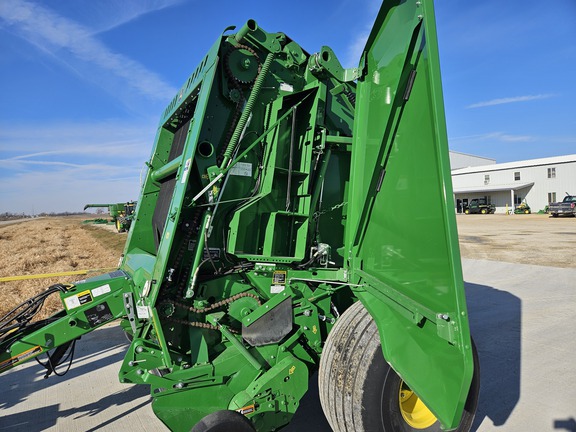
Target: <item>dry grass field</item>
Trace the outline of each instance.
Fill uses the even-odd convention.
[[[65,272],[81,270],[108,268],[117,266],[126,238],[126,234],[119,234],[95,225],[81,224],[86,216],[71,216],[55,218],[41,218],[19,223],[0,225],[0,278],[15,276]],[[99,273],[94,274],[66,276],[5,282],[0,282],[0,317],[25,300],[41,292],[51,285],[57,283],[70,283]],[[45,317],[62,308],[60,300],[57,294],[48,298],[42,311],[36,318]]]

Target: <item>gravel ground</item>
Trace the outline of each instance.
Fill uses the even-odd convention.
[[[458,227],[462,257],[466,258],[566,268],[576,268],[576,218],[572,217],[553,218],[547,215],[532,214],[528,215],[463,215],[457,215]]]

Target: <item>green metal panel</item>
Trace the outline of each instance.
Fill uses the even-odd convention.
[[[348,234],[346,245],[353,275],[365,288],[357,294],[378,324],[385,357],[448,429],[458,425],[473,373],[473,363],[455,221],[436,36],[432,0],[417,1],[385,1],[364,50],[365,74],[358,82],[352,156]]]

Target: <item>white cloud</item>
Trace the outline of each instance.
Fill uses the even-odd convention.
[[[529,135],[517,135],[501,132],[489,132],[489,133],[456,137],[450,137],[449,140],[450,143],[459,143],[472,142],[487,141],[510,142],[532,142],[538,140],[538,137]]]
[[[540,94],[536,95],[531,95],[519,96],[515,97],[501,98],[475,103],[467,106],[468,109],[499,105],[513,103],[531,101],[551,98],[557,96],[554,94]]]
[[[35,127],[0,124],[0,212],[31,212],[32,205],[35,211],[81,211],[86,202],[101,200],[116,202],[138,198],[141,173],[145,168],[144,162],[149,158],[155,135],[155,125],[142,123],[126,126],[121,122],[106,121],[93,123],[36,125]]]
[[[85,15],[89,21],[85,25],[89,27],[98,33],[102,33],[126,24],[139,18],[149,13],[168,8],[183,2],[185,0],[99,0],[96,2],[93,0],[76,0],[69,6],[73,6],[80,11],[89,11]]]
[[[346,68],[350,68],[357,67],[370,33],[370,27],[357,35],[356,37],[348,47],[347,50],[347,55],[345,61],[343,65]]]
[[[94,36],[93,30],[58,14],[38,4],[22,0],[1,0],[0,5],[0,19],[16,34],[52,57],[61,61],[74,70],[81,70],[80,76],[85,75],[89,79],[97,81],[102,85],[107,79],[102,79],[99,75],[104,73],[117,78],[121,80],[124,86],[131,88],[135,91],[154,100],[168,100],[177,90],[165,82],[156,74],[137,62],[108,48]],[[132,13],[123,15],[125,20],[133,19],[145,12],[146,7]]]
[[[346,54],[342,63],[343,67],[348,68],[353,68],[357,67],[378,13],[382,4],[381,0],[367,0],[361,3],[363,4],[353,3],[355,7],[361,7],[363,8],[367,18],[365,24],[360,28],[362,28],[351,41],[346,50]]]

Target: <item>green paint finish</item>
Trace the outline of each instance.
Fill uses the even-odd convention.
[[[386,358],[448,429],[458,425],[472,375],[473,367],[455,219],[452,203],[452,191],[432,2],[387,2],[381,11],[367,43],[365,75],[358,83],[351,175],[351,198],[348,208],[349,226],[347,248],[355,279],[366,284],[364,292],[358,295],[377,322]],[[423,210],[415,211],[413,203],[416,199]]]

